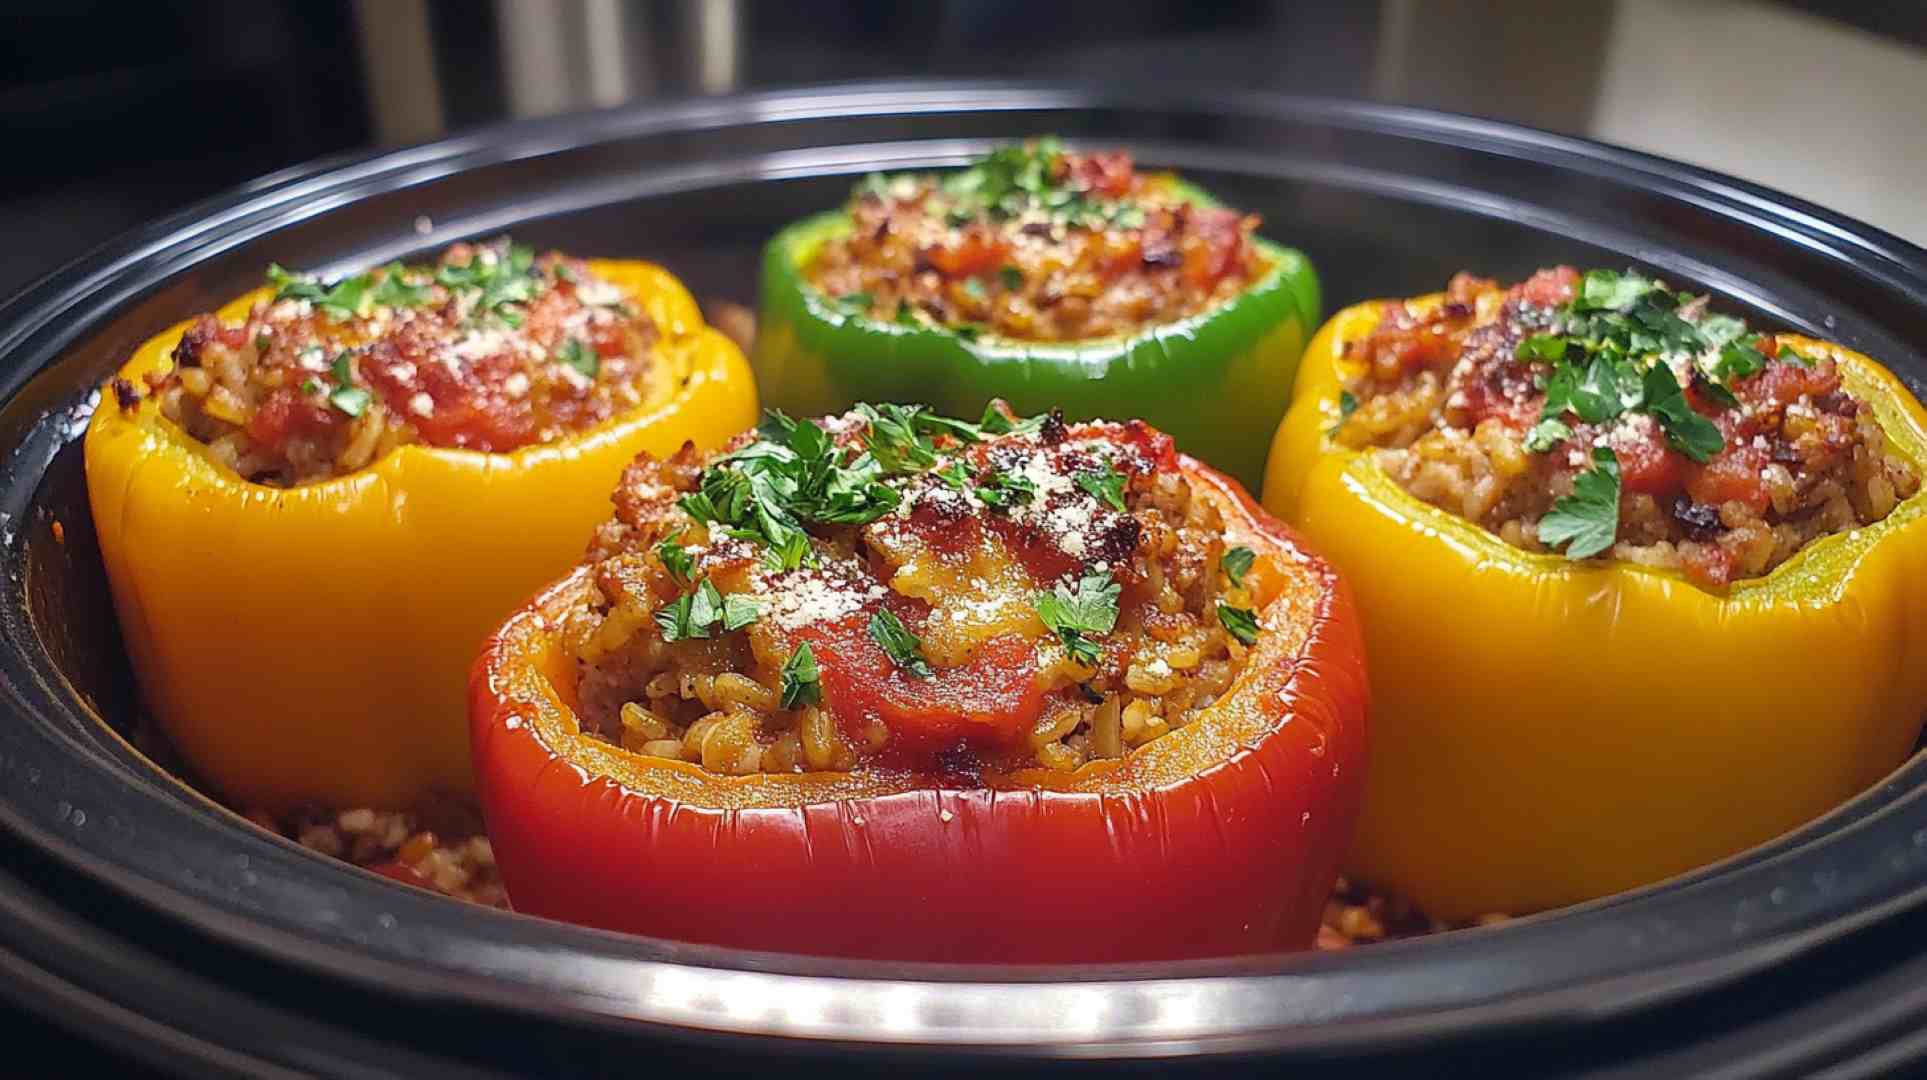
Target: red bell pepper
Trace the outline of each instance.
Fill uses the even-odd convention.
[[[596,596],[588,567],[580,569],[536,597],[486,643],[471,682],[471,733],[481,800],[504,884],[517,911],[643,935],[751,949],[898,960],[1021,963],[1168,960],[1306,947],[1313,939],[1359,804],[1365,767],[1367,690],[1360,633],[1349,592],[1331,568],[1228,478],[1188,457],[1174,458],[1196,494],[1219,504],[1231,540],[1255,549],[1262,629],[1236,684],[1197,719],[1120,757],[1065,772],[1030,767],[968,781],[860,763],[853,771],[718,776],[696,764],[636,754],[581,732],[575,707],[575,662],[555,631],[563,616]]]

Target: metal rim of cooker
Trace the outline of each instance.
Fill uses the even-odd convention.
[[[879,964],[739,951],[628,937],[450,903],[347,868],[250,829],[147,762],[98,722],[52,661],[34,624],[30,558],[36,490],[54,456],[83,430],[92,402],[86,386],[39,377],[74,342],[143,295],[238,245],[380,194],[414,190],[466,172],[594,147],[732,130],[764,135],[755,152],[728,164],[675,165],[534,202],[513,201],[454,228],[474,233],[592,201],[736,180],[859,171],[880,161],[952,159],[983,141],[877,141],[860,136],[866,118],[983,117],[1012,135],[1071,117],[1202,115],[1403,144],[1500,163],[1525,163],[1605,189],[1633,189],[1759,235],[1772,248],[1830,268],[1918,326],[1927,289],[1927,251],[1799,200],[1685,165],[1569,137],[1425,110],[1241,92],[1151,91],[1012,83],[887,83],[750,94],[515,123],[392,152],[338,157],[274,174],[113,241],[44,278],[1,307],[0,533],[9,571],[0,582],[0,687],[11,722],[0,727],[0,826],[31,847],[179,926],[286,964],[418,1003],[445,1001],[596,1026],[646,1024],[651,1030],[1056,1056],[1124,1057],[1417,1045],[1478,1032],[1581,1024],[1649,1009],[1759,972],[1918,905],[1927,892],[1927,760],[1916,757],[1867,793],[1802,829],[1724,862],[1645,889],[1497,926],[1336,955],[1294,954],[1133,968],[985,968]],[[1612,244],[1612,231],[1458,182],[1265,149],[1188,148],[1186,161],[1271,165],[1277,174],[1445,205],[1488,217],[1519,215]],[[1814,332],[1830,332],[1889,360],[1918,389],[1927,365],[1898,332],[1827,326],[1774,300],[1774,270],[1757,268],[1749,278],[1630,244],[1626,254],[1673,266]],[[780,136],[821,129],[856,141],[780,147]],[[190,845],[160,855],[154,840]]]

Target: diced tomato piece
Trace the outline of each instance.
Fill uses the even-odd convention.
[[[1805,396],[1817,399],[1839,390],[1841,382],[1836,366],[1831,360],[1823,360],[1810,367],[1789,363],[1773,362],[1746,383],[1742,396],[1753,401],[1769,400],[1783,407]]]
[[[1682,553],[1682,562],[1690,578],[1717,587],[1724,586],[1731,581],[1734,571],[1734,563],[1731,553],[1717,544],[1703,543],[1688,546]]]
[[[268,392],[246,426],[249,437],[262,446],[278,448],[297,437],[316,437],[330,432],[346,415],[309,400],[293,390],[283,388]]]
[[[360,363],[360,372],[381,395],[390,410],[414,423],[425,442],[433,445],[473,449],[488,452],[506,452],[531,443],[538,437],[532,411],[509,390],[512,378],[522,367],[507,351],[451,365],[441,363],[429,348],[399,335],[396,342],[376,342]],[[417,409],[417,394],[427,395],[429,409]]]
[[[1770,462],[1767,452],[1747,443],[1730,446],[1706,464],[1688,467],[1684,483],[1685,489],[1694,501],[1716,506],[1729,501],[1740,501],[1756,512],[1764,512],[1771,502],[1763,477],[1763,471]]]
[[[1131,156],[1124,152],[1065,154],[1063,159],[1072,187],[1112,197],[1122,196],[1128,192],[1134,181],[1134,166]]]
[[[978,230],[969,230],[956,244],[927,248],[922,253],[929,263],[945,276],[955,278],[968,277],[993,271],[1008,262],[1008,248],[1002,241],[997,240]]]
[[[1612,444],[1620,466],[1622,489],[1627,492],[1654,495],[1670,494],[1679,490],[1687,459],[1667,445],[1662,435],[1656,433],[1635,438],[1615,439]]]
[[[1515,293],[1521,300],[1539,307],[1558,307],[1568,302],[1575,295],[1581,279],[1576,268],[1563,265],[1555,268],[1539,270],[1528,279],[1515,287]]]
[[[367,867],[370,871],[377,874],[408,885],[432,891],[438,891],[428,877],[413,867],[398,860],[390,860]]]
[[[891,749],[916,755],[964,742],[987,747],[1009,746],[1031,729],[1042,708],[1042,693],[1035,684],[1036,656],[1033,644],[1018,634],[992,638],[963,666],[936,669],[930,678],[913,677],[898,666],[869,633],[873,608],[862,613],[800,629],[797,637],[809,642],[818,662],[825,703],[853,738],[861,739],[864,723],[874,717],[891,730]],[[883,602],[916,634],[928,615],[926,605],[894,595]]]
[[[1193,207],[1190,211],[1181,247],[1184,273],[1188,280],[1200,286],[1212,286],[1235,271],[1242,264],[1245,242],[1242,215],[1234,210]]]

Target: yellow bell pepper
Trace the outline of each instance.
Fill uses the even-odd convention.
[[[465,706],[468,672],[484,637],[533,592],[578,561],[624,466],[640,451],[667,455],[689,439],[709,449],[756,422],[753,378],[737,346],[707,326],[689,292],[663,268],[640,262],[591,261],[592,271],[629,293],[658,326],[663,376],[643,408],[576,436],[499,454],[409,444],[350,475],[288,489],[256,484],[239,477],[167,418],[150,396],[126,411],[105,388],[84,443],[91,506],[126,646],[147,705],[190,766],[235,805],[279,811],[307,802],[336,807],[408,808],[431,794],[472,790]],[[144,344],[118,374],[136,386],[171,367],[171,353],[190,323],[181,323]],[[262,294],[257,291],[220,310],[222,319],[239,320]]]
[[[1819,539],[1767,575],[1713,593],[1672,572],[1630,564],[1530,553],[1406,493],[1364,452],[1333,443],[1343,379],[1358,374],[1345,348],[1378,325],[1383,301],[1349,307],[1330,320],[1306,350],[1291,407],[1271,447],[1263,500],[1344,572],[1360,603],[1374,693],[1373,741],[1365,807],[1347,872],[1406,895],[1433,917],[1451,920],[1552,908],[1638,886],[1729,856],[1809,821],[1877,781],[1907,757],[1927,702],[1927,493],[1908,499],[1875,525]],[[1782,344],[1835,359],[1848,390],[1872,405],[1892,449],[1918,469],[1927,465],[1927,413],[1892,374],[1859,353],[1795,335],[1780,335]]]

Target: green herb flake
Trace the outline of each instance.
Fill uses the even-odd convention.
[[[735,631],[746,627],[756,622],[761,616],[761,607],[758,601],[750,595],[742,593],[731,593],[724,597],[722,607],[722,628],[726,631]]]
[[[819,669],[810,645],[806,642],[799,645],[781,667],[780,707],[787,710],[822,704],[822,694]]]
[[[593,380],[599,373],[600,360],[598,354],[594,348],[579,338],[571,336],[565,339],[561,346],[556,350],[555,357],[561,363],[574,370],[585,378]]]
[[[345,350],[337,354],[331,368],[335,384],[328,394],[328,400],[333,407],[351,418],[359,418],[372,401],[372,395],[365,389],[352,384],[351,352]]]
[[[998,278],[1005,289],[1013,291],[1021,289],[1025,281],[1025,276],[1019,268],[1013,265],[1006,264],[998,270]]]
[[[953,490],[964,491],[970,486],[971,480],[970,473],[960,461],[952,461],[934,471],[934,475]]]
[[[394,308],[412,308],[427,303],[430,296],[430,285],[412,285],[407,281],[408,272],[401,262],[392,262],[382,269],[382,274],[371,295],[373,304]]]
[[[1219,603],[1216,610],[1219,621],[1234,638],[1247,647],[1255,645],[1259,634],[1259,624],[1256,614],[1252,610]]]
[[[1326,432],[1327,437],[1335,437],[1349,419],[1357,410],[1359,402],[1356,396],[1349,390],[1341,390],[1338,399],[1338,408],[1339,414],[1337,420]]]
[[[938,460],[934,447],[918,419],[923,409],[919,406],[904,406],[888,403],[877,405],[862,403],[855,410],[869,424],[867,447],[887,474],[919,472],[934,466]]]
[[[1663,363],[1656,363],[1646,370],[1644,378],[1645,408],[1659,420],[1669,444],[1698,463],[1704,463],[1724,448],[1724,440],[1716,424],[1690,407],[1671,368]]]
[[[879,609],[872,617],[869,626],[870,635],[883,649],[897,667],[914,678],[930,678],[934,673],[924,656],[920,639],[908,630],[894,613],[886,609]]]
[[[917,309],[906,300],[899,300],[893,320],[899,325],[919,328],[922,324],[917,315]]]
[[[1571,438],[1573,433],[1568,425],[1556,417],[1548,417],[1541,420],[1527,432],[1524,442],[1526,449],[1532,453],[1546,453],[1562,442]]]
[[[1530,336],[1521,341],[1515,351],[1515,356],[1521,360],[1557,363],[1564,358],[1568,345],[1568,339],[1561,335],[1538,333]]]
[[[991,474],[974,489],[978,499],[992,509],[1005,510],[1028,503],[1038,495],[1037,485],[1029,478],[1020,474],[1000,471]]]
[[[1595,467],[1575,477],[1573,493],[1558,499],[1538,525],[1538,537],[1541,542],[1555,549],[1565,544],[1567,558],[1582,559],[1608,550],[1615,541],[1618,525],[1621,482],[1618,460],[1612,450],[1604,446],[1593,448],[1592,457]]]
[[[1245,576],[1253,565],[1256,557],[1255,552],[1247,546],[1238,545],[1227,548],[1220,560],[1220,565],[1233,587],[1242,587]]]
[[[694,577],[694,559],[685,547],[672,538],[661,541],[656,547],[655,551],[660,561],[673,579],[682,584],[688,584]]]
[[[330,393],[329,400],[332,406],[351,418],[359,418],[372,401],[372,395],[366,390],[359,387],[340,387]]]
[[[689,621],[692,625],[706,629],[717,624],[721,620],[723,603],[720,593],[711,581],[704,579],[690,595]],[[706,632],[700,636],[708,636]]]
[[[697,638],[706,638],[710,636],[704,624],[693,618],[694,593],[683,593],[675,600],[658,608],[654,615],[654,619],[658,626],[663,640],[670,643]]]
[[[993,401],[987,405],[978,424],[979,429],[988,435],[1027,434],[1037,431],[1041,426],[1045,416],[1041,414],[1026,418],[1015,418],[1000,407],[998,402]]]
[[[1108,634],[1115,628],[1121,587],[1107,570],[1085,572],[1074,591],[1059,583],[1052,592],[1036,594],[1032,604],[1047,628],[1058,635],[1070,657],[1084,666],[1094,666],[1101,658],[1101,651],[1092,639]]]
[[[1658,289],[1658,283],[1629,270],[1623,274],[1612,271],[1595,269],[1584,276],[1573,306],[1579,310],[1627,312],[1640,300]]]
[[[1127,508],[1123,495],[1126,479],[1106,462],[1097,470],[1082,472],[1075,475],[1074,479],[1077,486],[1093,497],[1120,513],[1126,512]]]

